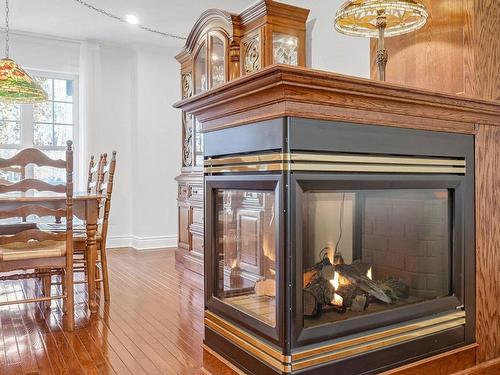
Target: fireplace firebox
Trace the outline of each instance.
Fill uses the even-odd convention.
[[[473,183],[474,179],[473,137],[466,135],[286,117],[205,134],[206,257],[205,261],[206,345],[251,374],[297,373],[318,374],[333,370],[343,374],[374,373],[470,343],[474,341],[475,308]]]

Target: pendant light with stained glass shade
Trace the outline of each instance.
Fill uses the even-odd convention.
[[[13,60],[9,58],[9,5],[8,0],[5,1],[6,8],[6,57],[0,60],[0,102],[15,103],[21,103],[28,104],[46,101],[48,98],[47,94],[37,82],[29,75]]]

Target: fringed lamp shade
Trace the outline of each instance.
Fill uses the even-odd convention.
[[[36,81],[34,81],[15,61],[5,58],[0,60],[0,101],[14,103],[32,103],[47,101],[47,94]]]
[[[335,18],[335,26],[336,30],[344,34],[377,38],[379,34],[377,20],[382,13],[385,17],[386,22],[385,29],[385,36],[389,37],[406,33],[417,30],[425,24],[428,16],[426,9],[421,3],[415,0],[351,0],[342,5],[338,11]]]

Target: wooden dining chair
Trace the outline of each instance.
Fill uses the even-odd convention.
[[[107,260],[106,249],[106,244],[109,221],[109,217],[116,165],[116,151],[113,151],[111,160],[108,161],[108,155],[105,153],[100,155],[98,163],[94,165],[94,160],[92,156],[89,165],[89,171],[87,191],[90,194],[101,194],[103,197],[100,204],[97,234],[97,245],[99,257],[97,261],[96,280],[95,280],[97,290],[102,284],[104,291],[104,296],[106,301],[110,300],[109,284]],[[87,266],[86,261],[87,257],[86,252],[86,228],[79,228],[74,234],[74,246],[76,254],[84,254],[80,260],[85,264],[77,270],[81,271],[85,271]]]
[[[66,316],[67,328],[71,332],[74,328],[73,256],[73,156],[72,143],[68,140],[66,152],[66,160],[52,160],[39,150],[31,148],[23,150],[9,159],[0,159],[0,168],[12,166],[18,166],[25,167],[29,164],[57,168],[66,170],[66,185],[53,185],[37,179],[25,178],[18,182],[9,184],[0,184],[0,194],[13,193],[20,193],[10,197],[12,203],[0,212],[0,219],[10,219],[35,215],[39,220],[43,218],[55,220],[55,217],[66,217],[65,231],[52,232],[36,228],[24,229],[14,233],[0,234],[0,281],[40,278],[42,282],[43,296],[39,297],[26,297],[25,299],[0,302],[0,306],[14,304],[48,301],[59,299],[63,299],[63,310]],[[57,193],[66,193],[66,204],[62,207],[51,206],[48,200],[39,201],[25,194],[28,191],[42,192],[46,194]],[[52,274],[60,274],[62,278],[62,294],[51,296],[51,278]]]

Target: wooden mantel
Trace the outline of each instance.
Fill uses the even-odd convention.
[[[282,65],[273,65],[255,73],[225,84],[218,88],[177,103],[173,106],[194,114],[202,123],[205,132],[227,127],[231,127],[262,120],[286,116],[346,121],[360,123],[474,134],[476,124],[500,126],[500,103],[470,98],[365,79],[305,68]]]
[[[195,115],[202,124],[204,132],[287,116],[409,128],[470,134],[475,136],[476,254],[476,344],[462,349],[461,354],[451,353],[426,360],[411,371],[407,365],[401,373],[408,374],[425,372],[443,374],[456,371],[489,361],[495,362],[500,356],[500,317],[498,301],[500,296],[500,102],[490,101],[415,88],[304,68],[280,65],[273,65],[252,74],[227,83],[215,89],[179,102],[174,106]]]

